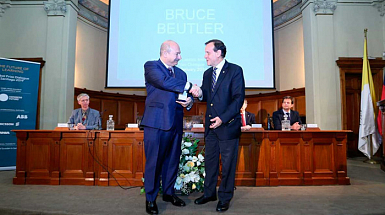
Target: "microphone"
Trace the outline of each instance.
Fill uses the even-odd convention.
[[[108,110],[106,109],[103,111],[99,111],[100,115],[100,119],[98,121],[98,130],[102,130],[102,122],[103,114]]]

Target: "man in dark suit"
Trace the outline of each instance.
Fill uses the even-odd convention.
[[[282,126],[281,122],[284,118],[285,114],[286,115],[288,120],[290,120],[291,130],[300,130],[300,127],[302,123],[298,112],[290,109],[295,105],[293,105],[294,103],[293,98],[290,96],[285,96],[282,100],[282,109],[278,110],[273,113],[273,119],[274,129],[277,130],[281,130]]]
[[[73,110],[71,115],[68,121],[68,124],[74,124],[74,129],[77,130],[86,130],[101,129],[101,120],[99,111],[89,108],[89,102],[90,104],[89,95],[85,93],[80,93],[77,97],[78,104],[82,107],[74,110]]]
[[[217,200],[217,193],[216,188],[219,171],[219,156],[221,156],[222,168],[222,174],[221,183],[218,190],[218,195],[219,201],[216,208],[217,211],[222,212],[228,210],[230,202],[233,196],[234,192],[235,174],[237,161],[239,138],[241,134],[241,120],[240,109],[243,103],[245,94],[245,87],[242,67],[228,62],[224,59],[226,54],[226,47],[222,41],[218,40],[211,40],[206,42],[205,53],[206,64],[211,67],[204,72],[202,85],[199,89],[195,84],[190,92],[201,100],[207,102],[207,106],[205,120],[205,163],[210,165],[205,165],[204,195],[195,200],[195,204],[204,204],[208,202]]]
[[[158,214],[158,209],[156,203],[156,198],[158,194],[160,185],[160,179],[162,179],[163,196],[163,200],[171,203],[176,206],[185,206],[185,202],[176,196],[174,192],[174,185],[176,180],[181,151],[181,143],[183,132],[183,107],[190,109],[193,101],[191,97],[184,97],[191,88],[192,84],[188,82],[186,73],[176,66],[181,57],[181,52],[178,44],[173,41],[166,41],[161,45],[160,54],[160,59],[157,61],[149,61],[144,64],[147,95],[145,103],[145,109],[141,125],[144,126],[144,144],[146,160],[145,171],[145,179],[144,183],[146,195],[146,212],[150,214]]]
[[[245,98],[242,108],[240,110],[241,117],[242,123],[241,131],[247,131],[251,129],[252,124],[256,124],[255,118],[255,114],[251,113],[247,111],[246,110],[248,102]]]

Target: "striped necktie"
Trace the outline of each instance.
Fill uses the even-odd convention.
[[[217,68],[216,67],[213,69],[212,78],[212,92],[214,92],[214,90],[216,82],[216,72]]]

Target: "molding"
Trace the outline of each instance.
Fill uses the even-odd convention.
[[[316,16],[317,15],[333,15],[335,10],[337,6],[337,1],[335,0],[315,0],[314,3],[313,10]]]
[[[86,7],[81,4],[79,4],[79,18],[80,16],[89,21],[100,27],[105,28],[103,29],[108,29],[108,19],[107,19],[102,16],[101,16],[93,11],[90,10]]]
[[[10,0],[0,0],[0,16],[1,18],[4,13],[5,13],[5,9],[7,9],[11,7],[11,3]]]
[[[373,6],[377,8],[378,10],[379,13],[380,11],[380,16],[382,16],[382,18],[385,14],[385,1],[383,0],[379,0],[378,2],[374,2]]]
[[[66,12],[67,12],[67,8],[66,3],[64,0],[48,0],[48,2],[44,2],[44,10],[47,12],[47,16],[65,16]]]
[[[288,22],[292,20],[301,15],[302,15],[301,6],[303,5],[300,3],[298,4],[287,11],[275,17],[274,18],[273,22],[274,26],[274,28],[279,27],[279,26]]]

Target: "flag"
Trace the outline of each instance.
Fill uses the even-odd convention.
[[[381,118],[382,114],[380,109],[378,112],[377,122],[378,130],[381,138],[382,134],[383,136],[382,129],[382,116]],[[382,90],[381,100],[384,100],[385,98],[385,78],[383,83]]]
[[[360,119],[359,138],[358,145],[358,149],[368,157],[370,157],[375,154],[379,147],[378,134],[376,129],[375,118],[375,94],[372,76],[368,59],[367,50],[367,39],[365,34],[363,63],[362,78],[361,100]],[[373,153],[371,156],[370,150],[370,143],[369,139],[371,136],[371,144],[373,148]]]

